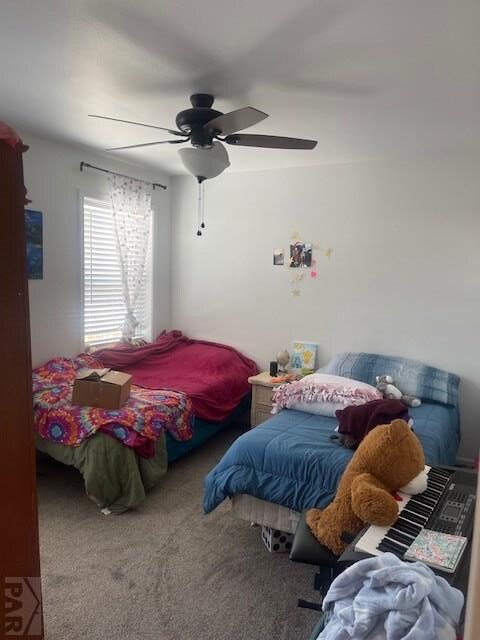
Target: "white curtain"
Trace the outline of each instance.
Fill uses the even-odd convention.
[[[147,184],[131,178],[110,174],[108,178],[113,214],[115,236],[122,279],[122,290],[126,313],[122,329],[122,338],[129,341],[135,334],[135,330],[139,323],[135,315],[137,301],[145,285],[146,271],[146,265],[152,216],[151,203],[151,194]]]

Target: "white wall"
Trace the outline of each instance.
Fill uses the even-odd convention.
[[[207,231],[201,239],[196,236],[196,190],[193,178],[174,178],[172,198],[173,233],[172,256],[172,326],[194,335],[234,344],[264,366],[295,339],[315,341],[319,346],[319,364],[325,363],[336,351],[361,350],[411,357],[460,374],[463,435],[460,455],[473,459],[479,444],[477,399],[480,395],[480,249],[480,157],[449,157],[362,163],[248,173],[226,174],[206,184]],[[299,298],[291,296],[289,269],[272,266],[272,248],[288,246],[292,231],[298,231],[304,240],[334,248],[330,261],[317,250],[318,278],[305,277]]]
[[[169,180],[165,175],[122,163],[80,148],[41,139],[25,133],[21,137],[30,148],[24,155],[25,183],[32,203],[29,207],[43,212],[44,234],[44,280],[30,281],[29,286],[32,345],[32,359],[35,366],[54,356],[72,356],[82,351],[82,275],[79,194],[94,197],[106,197],[108,193],[106,175],[86,169],[81,173],[78,166],[82,160],[98,166],[169,185]],[[153,334],[169,326],[170,320],[170,192],[157,189],[153,192],[154,226],[154,267]]]

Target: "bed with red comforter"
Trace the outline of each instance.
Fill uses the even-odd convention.
[[[134,448],[101,432],[94,432],[77,447],[45,440],[45,430],[37,435],[37,447],[60,461],[77,467],[84,477],[87,494],[107,511],[120,512],[137,505],[143,501],[146,491],[156,484],[166,470],[167,459],[176,459],[201,444],[230,423],[232,417],[237,417],[239,408],[244,406],[250,392],[248,377],[258,372],[254,362],[230,346],[189,338],[178,331],[162,332],[154,342],[138,347],[120,345],[95,351],[94,358],[104,366],[132,374],[132,384],[140,388],[175,392],[186,395],[193,408],[194,415],[192,437],[179,439],[169,429],[163,429],[157,441],[153,457],[146,461]]]
[[[248,377],[254,375],[258,372],[256,364],[251,360],[232,347],[222,344],[189,338],[177,330],[161,333],[155,341],[144,346],[136,347],[121,344],[113,348],[103,349],[95,352],[95,356],[106,367],[131,374],[135,385],[150,389],[165,389],[186,393],[193,405],[195,416],[208,422],[220,422],[226,419],[249,392]]]

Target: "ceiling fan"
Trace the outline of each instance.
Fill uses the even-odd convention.
[[[168,132],[177,138],[173,139],[111,148],[106,151],[118,151],[164,144],[182,144],[190,141],[192,147],[180,149],[180,155],[187,169],[199,179],[206,179],[217,176],[230,164],[226,150],[218,141],[229,145],[278,149],[288,149],[311,150],[317,145],[317,141],[290,137],[237,133],[264,120],[269,115],[252,107],[241,108],[225,114],[212,108],[214,98],[211,94],[198,93],[190,96],[191,108],[179,112],[176,117],[177,129],[173,129],[110,117],[90,114],[90,117],[137,125]],[[204,176],[198,171],[210,174]]]
[[[182,144],[190,142],[190,146],[181,148],[179,154],[186,169],[197,179],[199,192],[198,203],[198,220],[197,235],[201,236],[205,228],[203,191],[204,181],[220,175],[230,164],[227,151],[223,143],[230,145],[278,149],[290,149],[311,150],[317,145],[317,141],[305,139],[277,136],[237,133],[264,120],[269,115],[252,107],[241,108],[225,114],[212,108],[214,98],[211,94],[198,93],[190,96],[191,108],[179,112],[176,117],[177,129],[173,129],[105,116],[89,114],[91,117],[141,126],[168,132],[176,138],[172,139],[111,148],[106,151],[118,151],[165,144]]]

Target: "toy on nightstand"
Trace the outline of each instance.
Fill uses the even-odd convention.
[[[292,368],[300,370],[303,366],[303,362],[301,357],[299,353],[298,352],[294,352],[292,358]]]
[[[386,399],[392,399],[401,400],[406,405],[410,407],[417,407],[421,405],[421,401],[419,398],[405,394],[397,387],[395,385],[393,379],[390,375],[383,375],[379,376],[376,376],[376,389],[383,393],[383,394]]]
[[[345,533],[354,536],[366,525],[391,526],[398,517],[398,503],[392,493],[399,490],[410,495],[421,493],[427,489],[427,479],[423,450],[419,440],[404,420],[396,419],[389,424],[378,426],[368,433],[359,446],[345,470],[339,484],[335,498],[324,510],[310,509],[306,514],[306,521],[313,534],[321,543],[335,554],[340,555],[345,549],[347,545],[341,537]]]
[[[278,372],[278,374],[286,374],[287,372],[287,367],[290,361],[290,355],[288,351],[287,350],[283,350],[277,354]]]

